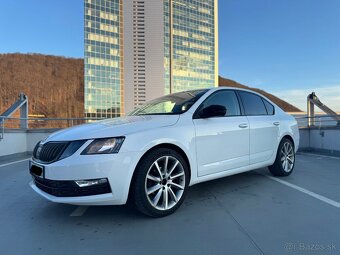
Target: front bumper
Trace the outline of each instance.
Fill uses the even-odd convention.
[[[75,197],[57,197],[49,194],[43,191],[37,187],[33,181],[32,180],[29,184],[34,191],[46,199],[52,202],[59,203],[78,205],[112,205],[116,204],[115,199],[112,193],[108,193],[106,194],[89,196]]]
[[[58,197],[73,197],[86,196],[99,195],[103,194],[112,193],[111,188],[107,179],[103,179],[107,181],[106,182],[86,187],[80,187],[73,181],[60,181],[50,180],[42,178],[37,177],[33,175],[33,181],[36,187],[45,192],[51,195]]]
[[[140,152],[123,153],[102,155],[85,155],[75,154],[69,157],[51,164],[43,164],[32,161],[44,167],[44,179],[38,178],[33,176],[33,180],[30,184],[33,190],[43,197],[53,202],[80,205],[114,205],[125,204],[128,197],[129,189],[134,170],[141,155]],[[74,181],[99,179],[104,178],[108,180],[108,186],[104,185],[100,187],[96,185],[92,187],[80,188]]]

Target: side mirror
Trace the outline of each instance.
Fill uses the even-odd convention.
[[[220,105],[211,105],[207,107],[202,109],[198,112],[198,116],[201,118],[221,117],[225,116],[227,111],[225,106]]]

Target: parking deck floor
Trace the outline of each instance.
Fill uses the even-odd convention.
[[[0,255],[25,254],[125,254],[277,254],[340,254],[340,158],[300,153],[297,157],[296,166],[291,176],[284,178],[272,178],[266,168],[200,184],[189,188],[185,202],[177,212],[170,216],[158,219],[151,219],[136,212],[127,206],[83,207],[51,203],[37,195],[28,185],[31,178],[28,172],[28,161],[22,158],[14,162],[0,162]]]

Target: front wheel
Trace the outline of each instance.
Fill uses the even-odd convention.
[[[180,154],[173,150],[165,148],[161,148],[150,152],[143,158],[136,169],[136,172],[133,184],[133,199],[137,209],[141,212],[152,217],[161,217],[169,215],[179,208],[184,199],[189,178],[187,164]]]
[[[284,137],[280,143],[277,153],[276,159],[273,165],[269,166],[269,169],[271,173],[275,176],[287,176],[291,174],[294,168],[295,164],[295,152],[294,145],[290,139],[285,138]]]

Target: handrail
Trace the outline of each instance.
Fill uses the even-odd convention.
[[[306,118],[304,119],[313,118],[328,118],[326,117],[331,118],[335,116],[336,116],[340,118],[340,114],[335,115],[331,115],[321,114],[323,115],[309,116],[311,117],[305,116],[295,116],[297,115],[293,116],[297,119],[302,119]]]
[[[340,115],[338,114],[334,115],[326,115],[306,116],[294,116],[298,123],[299,127],[309,127],[313,128],[317,127],[320,128],[325,127],[329,127],[340,128],[340,127],[337,120],[333,118],[336,118],[334,117],[340,118]],[[312,121],[313,125],[309,125]]]
[[[103,120],[103,118],[26,118],[14,117],[10,117],[0,116],[0,118],[2,118],[6,120],[6,119],[21,120],[47,120],[45,121],[54,120],[91,120],[89,121],[94,120]]]
[[[103,118],[32,118],[14,117],[0,116],[0,142],[4,137],[5,129],[20,129],[24,130],[29,129],[38,129],[42,128],[46,129],[65,128],[94,121],[103,120]],[[24,129],[21,123],[26,121],[27,125]]]
[[[103,120],[103,118],[28,118],[12,117],[0,116],[0,142],[4,137],[5,129],[22,129],[20,123],[25,120],[28,124],[28,128],[32,129],[47,128],[62,128],[71,127],[75,125],[86,123],[94,121]],[[297,121],[300,128],[309,127],[308,124],[312,118],[315,127],[321,128],[328,127],[340,128],[337,123],[334,119],[334,115],[329,115],[305,116],[298,116],[294,116]],[[340,118],[340,114],[335,115]],[[5,125],[7,121],[7,126]]]

